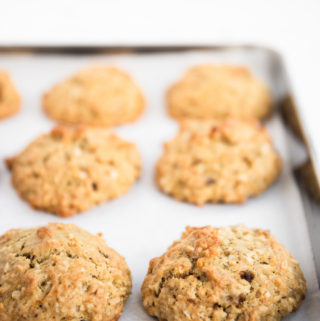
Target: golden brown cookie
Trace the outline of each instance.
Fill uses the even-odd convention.
[[[179,81],[172,85],[167,94],[167,102],[170,115],[175,118],[190,118],[205,119],[224,118],[228,116],[232,116],[242,118],[252,117],[261,119],[267,117],[271,112],[271,107],[272,103],[269,89],[245,67],[225,65],[214,65],[206,64],[193,67],[188,70],[184,76]]]
[[[221,121],[207,121],[183,120],[180,124],[180,131],[175,138],[164,145],[164,152],[158,161],[156,168],[156,181],[160,189],[165,193],[170,195],[176,199],[185,201],[199,205],[210,202],[243,203],[248,197],[258,195],[276,180],[281,170],[281,160],[275,150],[271,139],[264,127],[254,120],[242,120],[229,118]]]
[[[19,111],[20,107],[20,97],[9,76],[6,72],[0,70],[0,119],[8,117],[15,114]]]
[[[63,122],[77,124],[96,125],[107,126],[118,125],[135,121],[145,109],[145,101],[140,89],[128,74],[121,70],[115,67],[92,67],[79,72],[66,80],[56,85],[43,96],[43,107],[45,111],[52,119]]]
[[[0,237],[0,321],[38,321],[59,320],[78,321],[82,320],[101,321],[116,321],[122,313],[125,303],[131,292],[131,275],[123,257],[107,246],[101,237],[93,235],[73,225],[50,223],[49,225],[38,228],[20,229],[11,230]]]
[[[163,255],[150,261],[148,272],[142,287],[143,305],[148,313],[162,321],[212,321],[225,321],[229,320],[246,321],[278,320],[282,317],[298,309],[304,297],[306,290],[306,283],[299,265],[290,252],[283,247],[268,231],[257,229],[251,229],[244,226],[235,226],[224,228],[214,228],[210,226],[199,228],[188,227],[182,235],[181,239],[173,243]]]
[[[12,171],[12,183],[22,198],[29,202],[32,207],[66,217],[91,208],[95,205],[118,197],[127,192],[139,176],[141,164],[140,155],[135,144],[120,139],[109,130],[100,128],[93,128],[58,126],[49,133],[41,136],[34,141],[15,157],[7,160],[7,165]]]

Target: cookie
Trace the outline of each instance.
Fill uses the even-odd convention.
[[[8,117],[15,114],[19,111],[20,107],[20,97],[8,74],[5,72],[0,70],[0,119]]]
[[[165,193],[170,195],[176,199],[185,201],[199,205],[210,202],[243,203],[248,197],[258,195],[275,181],[281,170],[281,160],[274,148],[272,141],[265,128],[260,125],[258,121],[252,120],[243,120],[230,118],[219,121],[207,121],[185,120],[181,121],[179,134],[172,140],[165,144],[163,154],[158,161],[156,168],[156,181],[160,189]]]
[[[49,225],[38,228],[18,229],[11,230],[0,237],[0,321],[16,321],[20,320],[31,321],[63,320],[76,321],[84,320],[99,321],[116,321],[122,313],[125,303],[131,292],[131,275],[123,257],[107,246],[101,237],[93,235],[71,224],[51,223]]]
[[[230,320],[245,321],[278,320],[282,317],[298,309],[304,297],[306,290],[306,283],[298,262],[294,258],[268,231],[257,229],[251,229],[244,226],[235,226],[223,228],[214,228],[210,226],[200,228],[196,227],[187,227],[181,238],[170,246],[166,253],[150,262],[149,269],[142,287],[143,305],[148,313],[162,321],[182,321],[186,320],[205,321],[213,320],[218,321]]]
[[[127,192],[139,176],[141,164],[140,155],[135,144],[120,139],[108,129],[79,127],[58,126],[49,133],[40,136],[16,156],[7,160],[7,165],[12,171],[12,183],[22,198],[30,203],[32,207],[66,217],[91,208],[95,205],[118,197]]]
[[[62,122],[77,124],[104,126],[118,125],[135,121],[142,113],[145,107],[145,103],[144,98],[139,88],[128,74],[121,70],[115,67],[91,67],[91,68],[81,71],[64,81],[56,85],[43,96],[43,108],[47,115],[53,119]]]
[[[183,77],[168,90],[167,97],[168,108],[171,116],[175,118],[186,118],[207,119],[224,118],[228,116],[232,116],[242,118],[252,117],[261,119],[267,117],[271,112],[272,101],[270,92],[263,82],[254,76],[248,68],[239,66],[205,64],[194,67],[187,71]]]

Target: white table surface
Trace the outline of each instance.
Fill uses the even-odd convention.
[[[319,128],[320,103],[318,74],[320,74],[320,0],[269,0],[265,1],[251,0],[171,0],[153,1],[149,0],[127,1],[122,0],[112,1],[57,0],[53,1],[33,0],[26,1],[10,0],[0,0],[0,45],[151,45],[208,44],[257,44],[273,48],[282,54],[285,60],[296,96],[315,149],[320,156],[320,134]]]

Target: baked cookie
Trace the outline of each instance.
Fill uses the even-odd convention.
[[[139,88],[128,74],[121,70],[115,67],[93,67],[88,69],[81,71],[64,81],[56,85],[48,92],[43,97],[43,107],[45,111],[52,119],[63,122],[79,124],[109,126],[118,125],[135,121],[145,109],[145,103],[144,98]]]
[[[281,160],[274,149],[272,141],[265,128],[254,120],[241,120],[229,118],[221,121],[207,121],[185,120],[181,121],[179,134],[172,140],[165,144],[163,154],[158,161],[156,169],[156,180],[159,187],[163,192],[172,196],[176,199],[185,201],[199,205],[210,202],[243,203],[248,197],[258,195],[270,185],[278,176],[281,170]]]
[[[114,135],[110,130],[99,128],[93,128],[58,126],[49,133],[41,136],[31,143],[26,149],[16,156],[7,160],[8,168],[12,170],[12,182],[22,198],[29,202],[32,207],[66,217],[88,209],[99,203],[116,198],[128,191],[131,186],[139,176],[141,164],[140,155],[135,144],[123,140]]]
[[[269,89],[245,67],[224,65],[214,65],[206,64],[194,67],[187,71],[183,77],[168,90],[167,97],[167,101],[170,115],[175,118],[183,118],[183,117],[204,119],[221,118],[232,116],[242,118],[252,117],[261,119],[267,117],[271,112],[272,99]]]
[[[298,262],[294,258],[268,231],[238,226],[223,228],[214,228],[210,226],[199,228],[187,227],[180,240],[174,242],[163,256],[151,260],[148,272],[142,287],[143,304],[147,312],[162,321],[190,320],[199,321],[225,321],[229,320],[246,321],[274,321],[298,309],[304,297],[306,290],[306,283]]]
[[[19,111],[20,107],[20,97],[8,74],[5,72],[0,70],[0,119],[5,118],[17,113]]]
[[[38,228],[20,229],[11,230],[0,237],[0,321],[16,321],[20,320],[31,321],[63,320],[76,321],[84,320],[99,321],[116,321],[121,316],[125,303],[131,292],[131,275],[123,257],[107,246],[101,237],[93,235],[71,224],[51,223],[49,225]]]

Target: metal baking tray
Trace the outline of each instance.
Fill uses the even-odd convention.
[[[55,47],[11,48],[0,48],[0,68],[9,71],[22,96],[22,109],[19,115],[0,121],[0,234],[11,228],[44,225],[51,221],[72,222],[94,233],[102,232],[108,244],[125,256],[133,276],[133,291],[121,320],[153,320],[143,310],[140,295],[140,287],[147,270],[150,259],[163,253],[174,240],[179,238],[186,225],[200,226],[205,225],[223,226],[242,223],[252,227],[268,229],[291,251],[300,262],[307,280],[308,290],[306,298],[298,312],[291,314],[285,320],[319,320],[320,310],[319,304],[320,296],[319,286],[320,272],[320,207],[319,162],[310,142],[306,127],[299,113],[285,68],[285,62],[278,53],[266,48],[251,46],[223,46],[181,47],[85,47],[59,48]],[[41,96],[50,86],[80,69],[94,63],[115,64],[131,73],[140,85],[147,98],[147,111],[136,123],[117,127],[116,131],[120,136],[137,143],[143,157],[143,170],[141,179],[132,188],[129,193],[115,200],[68,219],[64,219],[32,209],[18,197],[10,183],[10,175],[2,160],[18,152],[36,136],[51,129],[55,124],[45,116],[41,109]],[[180,76],[190,66],[203,62],[244,64],[248,66],[270,86],[275,100],[275,114],[265,122],[284,161],[283,173],[277,182],[260,196],[249,200],[243,205],[210,204],[201,208],[174,200],[162,194],[154,184],[154,165],[162,150],[162,143],[174,136],[177,130],[177,123],[168,117],[165,106],[165,92],[168,86]]]

